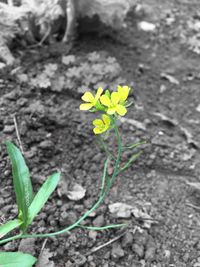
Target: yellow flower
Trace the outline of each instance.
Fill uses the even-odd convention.
[[[105,114],[102,115],[102,120],[100,119],[95,119],[93,122],[93,124],[95,127],[93,130],[95,134],[101,134],[109,129],[110,125],[110,121],[111,123],[109,116]]]
[[[103,91],[102,87],[99,87],[95,96],[90,92],[85,92],[83,96],[82,95],[82,100],[86,102],[86,103],[80,105],[80,110],[88,110],[92,108],[93,107],[95,107]]]
[[[105,94],[100,97],[100,100],[103,105],[107,107],[107,114],[112,115],[116,113],[117,113],[121,116],[124,116],[126,114],[127,110],[123,104],[125,104],[122,102],[125,97],[124,93],[123,91],[123,95],[121,91],[119,92],[113,92],[110,98],[107,94],[106,96]]]
[[[126,86],[118,86],[117,91],[119,93],[120,97],[120,104],[124,104],[128,97],[130,91],[130,87]]]

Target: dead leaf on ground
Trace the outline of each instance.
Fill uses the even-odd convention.
[[[152,223],[155,223],[152,218],[147,212],[145,207],[145,203],[140,203],[140,205],[134,205],[136,206],[129,205],[125,203],[118,202],[109,205],[109,209],[110,213],[114,214],[116,218],[123,218],[127,219],[131,217],[132,214],[136,219],[138,219],[143,222],[143,227],[150,229]]]
[[[166,115],[159,112],[154,112],[151,114],[159,118],[164,122],[168,122],[169,123],[173,126],[177,126],[178,125],[178,121],[167,116]]]
[[[115,214],[117,218],[130,218],[131,216],[131,211],[133,207],[130,205],[124,203],[116,202],[118,203],[114,203],[109,205],[109,209],[110,213]]]
[[[179,127],[181,131],[185,137],[188,144],[192,144],[195,148],[199,148],[199,143],[193,139],[193,136],[188,129],[184,128],[186,127],[179,126]]]
[[[197,190],[200,191],[200,183],[196,182],[198,183],[192,182],[190,182],[186,181],[186,184],[192,187],[192,188]]]
[[[49,259],[54,256],[52,252],[49,251],[49,249],[44,249],[40,255],[38,260],[38,264],[37,262],[36,267],[55,267],[55,266],[54,262]]]
[[[171,75],[169,75],[165,73],[161,73],[160,76],[162,78],[167,80],[171,83],[177,85],[181,84],[180,83],[176,78]]]

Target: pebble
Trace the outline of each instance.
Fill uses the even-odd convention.
[[[111,256],[114,260],[117,260],[121,258],[125,255],[124,251],[121,246],[121,245],[116,243],[116,245],[115,243],[112,247]]]
[[[110,259],[111,253],[110,251],[107,251],[103,256],[104,259],[106,260]]]
[[[156,248],[154,243],[150,242],[147,244],[147,247],[145,253],[145,260],[151,261],[154,260],[155,256]]]
[[[92,161],[96,163],[99,163],[101,161],[102,155],[101,153],[97,153],[93,158]]]
[[[5,125],[4,130],[3,128],[3,133],[8,134],[10,134],[14,132],[15,130],[15,126],[13,125]]]
[[[21,107],[25,106],[27,103],[28,101],[29,100],[23,97],[19,98],[17,101],[17,105],[19,105]]]
[[[71,211],[67,212],[65,211],[61,213],[61,216],[59,220],[61,226],[67,226],[73,224],[77,219],[77,214],[75,212]]]
[[[36,239],[34,238],[30,238],[26,239],[22,239],[20,242],[20,244],[18,250],[24,253],[27,253],[33,255],[35,254],[35,243]]]
[[[96,217],[93,221],[93,225],[97,227],[101,227],[102,226],[105,224],[104,216],[102,215],[100,215]]]
[[[141,257],[141,260],[144,256],[144,246],[136,243],[135,242],[132,246],[132,251],[138,255],[140,259]]]
[[[146,245],[148,237],[148,235],[146,231],[145,231],[142,233],[136,232],[134,235],[135,244],[136,243],[140,245]]]
[[[73,257],[74,263],[75,261],[75,266],[77,267],[81,266],[85,266],[83,265],[85,264],[87,260],[86,257],[78,252],[75,253],[77,254]]]
[[[16,100],[18,98],[19,92],[16,90],[12,90],[12,91],[4,95],[4,98],[7,99],[12,100]]]
[[[96,240],[98,233],[95,231],[91,230],[91,232],[90,230],[88,234],[89,238],[90,238],[95,241],[96,241]]]
[[[73,267],[74,265],[71,261],[67,261],[67,264],[66,262],[65,267]]]
[[[0,70],[1,70],[6,67],[6,64],[1,62],[0,63]]]
[[[121,244],[124,249],[126,247],[132,245],[133,241],[134,237],[133,239],[133,234],[129,232],[128,232],[123,236]]]
[[[42,141],[39,145],[40,148],[45,149],[53,148],[54,145],[52,141],[48,140],[43,140],[45,141]]]
[[[8,243],[3,246],[5,251],[15,251],[17,247],[16,243],[14,242],[10,242]]]

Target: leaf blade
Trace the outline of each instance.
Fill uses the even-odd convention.
[[[48,177],[35,196],[28,210],[28,224],[30,224],[42,208],[45,204],[51,194],[52,194],[56,187],[59,181],[60,177],[60,173],[58,172],[57,172]]]
[[[28,211],[28,207],[29,207],[33,199],[33,192],[32,185],[30,177],[29,170],[23,157],[20,150],[11,142],[10,141],[6,141],[6,145],[8,154],[11,161],[12,167],[12,172],[14,187],[18,209],[18,218],[22,220],[24,223],[25,226],[26,224]]]
[[[4,224],[0,226],[0,238],[1,238],[11,231],[20,226],[23,222],[20,220],[18,219],[14,219],[16,220],[11,220]]]
[[[5,267],[32,267],[33,265],[37,260],[36,258],[29,254],[25,254],[20,252],[0,252],[0,266]]]

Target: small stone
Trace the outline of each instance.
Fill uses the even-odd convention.
[[[92,262],[94,258],[92,255],[89,255],[87,260],[89,261],[87,262]]]
[[[136,244],[137,242],[137,244],[145,246],[147,242],[148,238],[148,235],[146,231],[142,232],[144,233],[136,232],[134,235],[134,240]]]
[[[17,249],[21,252],[30,254],[34,255],[35,253],[35,243],[36,239],[34,238],[30,238],[26,239],[22,239],[20,242],[19,249]]]
[[[110,259],[111,252],[109,251],[107,251],[103,256],[104,259],[106,260]]]
[[[22,97],[18,99],[17,104],[18,105],[21,107],[23,107],[27,104],[28,100],[25,98]]]
[[[12,91],[8,93],[5,95],[4,96],[5,99],[14,100],[16,100],[18,95],[18,92],[16,90],[12,90]]]
[[[122,239],[122,242],[121,243],[123,248],[127,247],[128,246],[132,245],[133,241],[134,237],[133,239],[133,234],[129,232],[127,232]]]
[[[66,262],[65,267],[73,267],[74,265],[71,261],[67,261],[67,264]]]
[[[155,256],[156,248],[154,243],[150,241],[150,242],[147,243],[145,254],[145,260],[152,261],[154,260]]]
[[[59,221],[61,226],[67,226],[72,224],[77,220],[77,216],[75,212],[71,211],[67,212],[65,211],[61,213],[61,217]]]
[[[5,251],[15,251],[17,247],[16,243],[14,242],[10,242],[8,243],[3,246]]]
[[[110,204],[109,206],[109,210],[111,214],[115,215],[116,218],[130,218],[131,216],[131,211],[133,208],[132,206],[124,203],[117,202],[117,203]]]
[[[2,62],[0,62],[0,70],[1,70],[6,67],[6,64]]]
[[[141,257],[141,260],[144,256],[144,246],[136,243],[135,242],[132,246],[132,251],[138,255],[140,259]]]
[[[166,259],[170,259],[171,255],[171,254],[170,250],[165,249],[164,252],[164,256]]]
[[[94,263],[93,261],[91,262],[90,263],[89,267],[96,267],[95,261]]]
[[[163,83],[160,87],[160,93],[164,93],[167,89],[167,88]]]
[[[96,241],[97,236],[97,232],[95,231],[91,231],[93,230],[89,231],[88,235],[89,237],[90,238],[95,241]]]
[[[102,226],[105,224],[104,216],[102,215],[100,215],[96,217],[93,221],[93,225],[97,227],[101,227]]]
[[[4,133],[6,134],[10,134],[14,132],[15,130],[15,126],[13,125],[5,125],[4,129],[3,130]]]
[[[117,260],[123,257],[125,253],[124,252],[124,251],[121,246],[120,244],[114,244],[112,248],[111,255],[114,260]]]
[[[187,262],[190,258],[190,253],[186,252],[183,256],[184,263],[185,262]]]
[[[92,161],[96,163],[96,162],[99,163],[101,161],[102,155],[103,154],[99,153],[97,154],[93,157]]]
[[[84,188],[79,184],[75,183],[70,191],[66,191],[68,192],[66,194],[69,199],[74,201],[78,201],[85,197],[86,189]]]
[[[53,148],[54,145],[52,141],[48,140],[43,140],[45,141],[42,141],[39,145],[40,148],[45,149],[49,149]]]
[[[75,256],[73,256],[73,259],[75,263],[75,266],[79,267],[80,266],[84,266],[84,264],[85,264],[87,260],[86,257],[78,252],[77,252]]]

